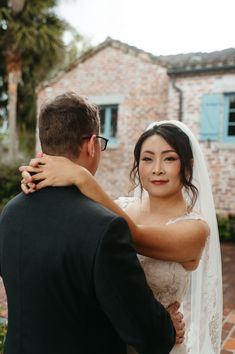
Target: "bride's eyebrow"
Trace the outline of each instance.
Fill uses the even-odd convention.
[[[142,151],[142,155],[144,153],[154,154],[154,152],[149,150],[144,150],[146,151]]]
[[[165,150],[161,151],[161,154],[172,153],[172,152],[177,154],[177,152],[175,150],[171,149],[167,150]],[[142,154],[146,153],[154,155],[154,152],[150,150],[144,150],[143,152],[142,150]]]
[[[162,154],[171,153],[169,152],[177,153],[175,150],[171,149],[169,150],[165,150],[161,152]]]

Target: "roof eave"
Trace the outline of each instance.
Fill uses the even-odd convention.
[[[169,68],[167,72],[169,76],[174,75],[184,75],[188,74],[205,73],[215,72],[228,71],[234,71],[235,69],[235,65],[225,65],[221,66],[215,66],[207,67],[195,68],[191,67],[187,68]]]

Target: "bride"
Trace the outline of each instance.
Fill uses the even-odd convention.
[[[130,176],[135,189],[135,198],[119,198],[116,205],[107,195],[88,171],[63,157],[53,157],[47,155],[31,160],[30,166],[24,166],[20,168],[23,178],[22,190],[27,193],[49,186],[57,186],[75,184],[84,194],[124,217],[129,225],[140,262],[145,272],[147,281],[155,297],[166,307],[178,300],[181,304],[181,311],[184,315],[187,328],[185,342],[176,344],[170,354],[220,354],[222,315],[222,289],[220,252],[218,232],[212,194],[206,166],[199,144],[191,132],[183,123],[176,121],[153,122],[139,138],[134,148],[134,162]],[[26,171],[36,173],[31,177]],[[133,349],[129,347],[129,353],[135,353]]]

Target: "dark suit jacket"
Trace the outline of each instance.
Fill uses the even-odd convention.
[[[146,283],[145,277],[131,243],[129,230],[125,221],[100,205],[85,197],[75,187],[49,188],[28,196],[20,194],[6,206],[0,218],[0,258],[1,274],[6,290],[9,309],[9,326],[4,354],[126,354],[126,343],[131,344],[138,352],[146,354],[164,354],[169,352],[175,342],[175,332],[168,314],[163,307],[154,298]]]

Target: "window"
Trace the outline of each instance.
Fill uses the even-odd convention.
[[[200,133],[200,139],[203,141],[207,140],[214,141],[218,141],[235,143],[235,93],[231,94],[217,94],[205,95],[202,97],[201,110]]]
[[[103,105],[99,107],[100,119],[101,134],[105,137],[109,139],[111,145],[115,145],[117,142],[117,129],[118,109],[118,105]]]
[[[224,140],[227,141],[234,141],[235,143],[235,94],[228,94],[230,95],[225,95],[224,106],[225,109],[224,110],[225,114],[224,119],[225,123],[224,136]]]

